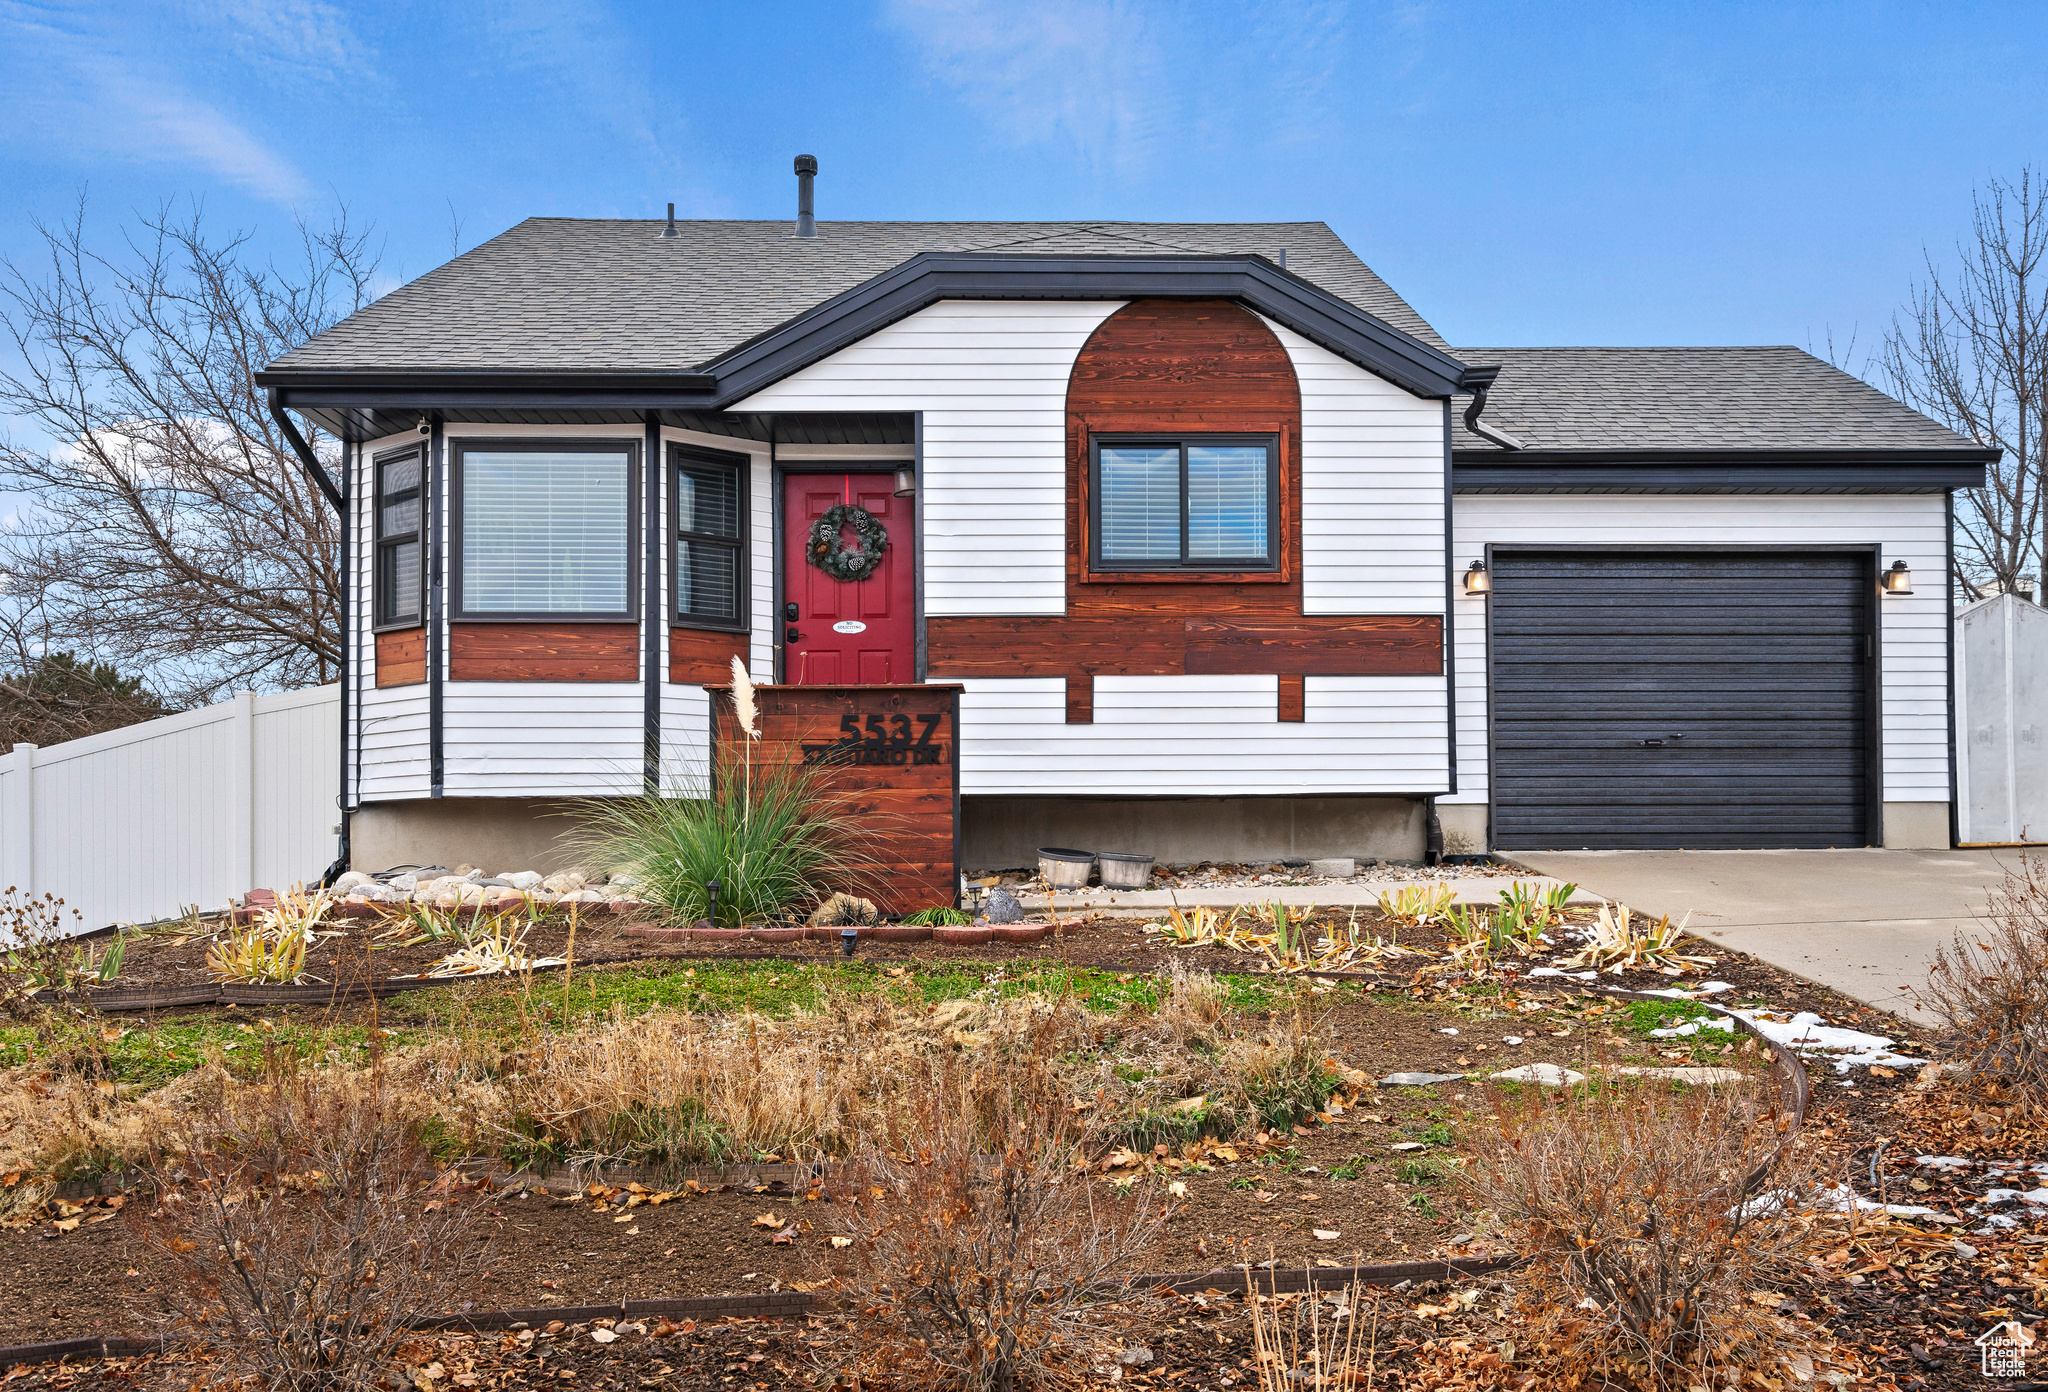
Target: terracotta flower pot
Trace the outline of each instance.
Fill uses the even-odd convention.
[[[937,944],[961,946],[984,946],[993,940],[993,930],[988,926],[942,926],[933,926],[931,939]]]

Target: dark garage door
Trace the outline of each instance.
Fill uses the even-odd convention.
[[[1496,551],[1491,560],[1490,636],[1494,841],[1501,848],[1758,848],[1864,846],[1875,823],[1870,805],[1875,578],[1869,553]]]

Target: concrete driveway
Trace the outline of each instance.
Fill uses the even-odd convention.
[[[1928,1025],[1932,1019],[1914,1005],[1907,989],[1924,982],[1936,950],[1973,921],[2020,852],[2012,850],[1909,851],[1873,850],[1518,852],[1501,857],[1541,874],[1559,877],[1643,913],[1689,916],[1691,931],[1861,1000]]]

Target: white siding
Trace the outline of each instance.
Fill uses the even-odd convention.
[[[1941,496],[1856,496],[1467,495],[1455,499],[1453,569],[1459,573],[1490,544],[1681,545],[1747,544],[1762,545],[1868,544],[1881,546],[1882,565],[1901,558],[1928,580],[1911,596],[1885,596],[1880,603],[1883,796],[1885,802],[1948,801],[1945,598],[1946,534]],[[1456,629],[1460,792],[1446,801],[1483,803],[1488,799],[1485,600],[1459,598]]]
[[[411,432],[366,443],[360,449],[353,493],[358,557],[351,605],[357,620],[353,693],[351,758],[360,747],[354,794],[358,802],[424,798],[430,794],[427,685],[420,683],[379,690],[376,685],[376,642],[372,631],[375,481],[374,456],[422,441]]]
[[[1065,608],[1065,403],[1073,362],[1089,336],[1120,304],[947,302],[935,305],[740,403],[741,410],[923,411],[924,607],[927,615],[1057,615]],[[1042,679],[974,680],[962,704],[962,789],[967,793],[1216,794],[1429,791],[1447,784],[1447,740],[1443,678],[1310,678],[1306,687],[1307,722],[1280,723],[1273,675],[1218,677],[1104,677],[1097,681],[1093,724],[1066,725],[1063,681]],[[1304,582],[1310,613],[1442,613],[1443,446],[1441,405],[1417,399],[1275,325],[1297,369],[1304,408]]]
[[[1271,675],[1226,676],[1106,676],[1096,679],[1093,724],[1066,725],[1064,683],[1061,679],[978,679],[967,682],[961,705],[961,786],[964,794],[1220,795],[1425,792],[1443,786],[1447,736],[1440,677],[1307,677],[1304,722],[1277,721],[1277,679]]]
[[[1060,614],[1065,604],[1065,411],[1067,384],[1075,358],[1093,330],[1121,305],[1115,302],[948,302],[929,307],[736,404],[735,411],[923,411],[924,602],[927,615]]]
[[[639,792],[643,773],[643,694],[639,683],[450,682],[444,697],[444,796],[536,797]]]
[[[1308,614],[1442,614],[1445,601],[1442,567],[1445,494],[1442,403],[1419,399],[1275,323],[1267,322],[1293,360],[1302,398],[1303,606]]]

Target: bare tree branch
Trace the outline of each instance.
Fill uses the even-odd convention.
[[[1975,197],[1971,238],[1958,244],[1958,267],[1946,276],[1928,255],[1926,283],[1914,286],[1908,310],[1894,319],[1876,356],[1879,374],[1892,394],[1967,437],[2005,451],[2001,462],[1989,470],[1986,487],[1968,491],[1957,511],[1957,577],[1971,594],[1989,581],[2008,591],[2032,588],[2038,577],[2048,593],[2048,555],[2042,546],[2043,500],[2042,440],[2048,431],[2048,289],[2048,182],[2027,168],[2016,185],[1995,179]]]
[[[269,415],[254,372],[368,302],[375,262],[344,208],[324,231],[301,224],[295,265],[253,264],[244,232],[213,241],[197,204],[181,217],[169,205],[128,228],[121,251],[104,256],[87,245],[83,198],[61,225],[37,224],[48,262],[37,277],[9,260],[0,279],[0,319],[23,359],[18,371],[0,371],[0,408],[31,421],[55,444],[43,449],[0,445],[0,485],[33,496],[34,510],[0,539],[0,576],[13,603],[42,616],[48,643],[143,674],[164,699],[183,706],[238,688],[291,688],[333,680],[341,659],[340,526]],[[338,445],[307,422],[303,432],[332,470]]]

